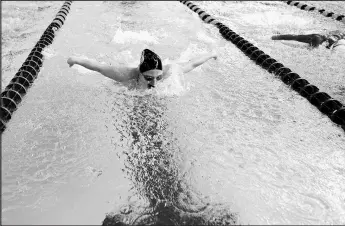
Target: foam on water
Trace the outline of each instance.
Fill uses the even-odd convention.
[[[283,14],[279,12],[268,12],[260,13],[262,12],[256,13],[255,12],[251,14],[243,17],[242,18],[243,20],[257,26],[258,25],[266,24],[270,26],[278,26],[281,24],[289,24],[289,26],[293,27],[296,29],[303,29],[310,23],[312,19],[308,19],[303,17],[297,17],[288,13],[284,14]],[[279,20],[276,19],[279,18]]]
[[[183,94],[189,90],[189,85],[186,81],[184,75],[184,74],[181,70],[180,66],[174,62],[169,59],[166,59],[163,61],[163,65],[171,64],[170,68],[167,72],[169,77],[163,82],[157,85],[157,91],[159,95],[172,96],[176,95],[179,96],[183,95]]]
[[[211,37],[206,34],[205,32],[201,31],[200,30],[197,34],[196,33],[197,37],[200,41],[205,42],[211,44],[216,44],[217,41]]]
[[[47,59],[51,58],[57,55],[56,49],[55,51],[52,47],[47,47],[43,49],[42,53],[46,60]]]
[[[131,31],[122,31],[122,29],[120,27],[116,32],[112,41],[113,42],[119,44],[131,43],[132,44],[140,43],[144,42],[158,44],[158,42],[156,38],[146,31],[137,31],[139,32]]]

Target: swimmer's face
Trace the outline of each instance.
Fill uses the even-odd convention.
[[[154,88],[156,85],[157,81],[161,80],[163,76],[163,72],[162,70],[154,69],[152,70],[147,71],[139,74],[141,74],[141,75],[147,83],[148,88]]]

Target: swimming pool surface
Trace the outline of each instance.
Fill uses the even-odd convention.
[[[110,2],[74,1],[63,26],[46,52],[43,68],[2,135],[2,224],[101,224],[107,212],[115,211],[130,202],[137,204],[149,200],[181,198],[184,193],[189,197],[195,196],[207,205],[207,210],[226,209],[234,213],[241,224],[345,224],[345,133],[308,102],[277,79],[256,65],[232,44],[223,39],[213,25],[203,23],[198,16],[180,2]],[[309,50],[300,43],[269,40],[270,36],[279,33],[303,33],[318,32],[320,28],[345,29],[345,25],[319,15],[306,12],[279,2],[206,2],[196,3],[203,9],[265,52],[341,102],[345,103],[344,59],[324,48]],[[67,58],[72,55],[81,56],[107,63],[138,65],[143,48],[151,49],[160,55],[165,62],[180,62],[213,50],[218,51],[218,59],[209,61],[188,74],[182,75],[177,72],[166,82],[154,90],[146,91],[131,90],[97,73],[78,66],[68,67]],[[17,45],[18,53],[8,68],[2,68],[2,89],[7,85],[37,40],[31,36]],[[44,16],[49,22],[63,2],[53,2]],[[38,37],[49,24],[39,19],[36,26],[41,27]],[[198,209],[198,204],[186,202],[190,209]],[[2,11],[14,3],[2,2]],[[339,13],[345,7],[339,3]],[[180,189],[179,196],[173,196]]]

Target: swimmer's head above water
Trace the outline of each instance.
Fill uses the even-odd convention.
[[[140,79],[144,80],[147,84],[148,88],[154,88],[156,85],[157,81],[162,79],[163,75],[163,71],[162,62],[159,56],[155,53],[148,49],[144,49],[142,52],[139,67],[139,79]]]
[[[71,67],[76,64],[84,67],[90,70],[95,71],[105,76],[118,82],[126,83],[131,80],[133,81],[137,80],[138,87],[146,86],[149,89],[156,86],[157,81],[164,79],[169,77],[172,73],[163,73],[163,67],[162,62],[159,56],[150,50],[144,49],[142,52],[140,63],[138,67],[134,67],[130,66],[121,67],[110,65],[81,57],[72,56],[68,58],[67,63]],[[217,59],[217,55],[215,51],[213,52],[191,59],[187,62],[180,62],[175,66],[179,67],[182,73],[187,73],[191,71],[197,67],[201,65],[210,59]],[[171,67],[171,64],[166,65],[167,69]]]

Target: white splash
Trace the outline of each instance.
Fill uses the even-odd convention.
[[[48,59],[57,55],[57,52],[53,49],[51,47],[47,47],[43,49],[42,53],[45,58]]]
[[[209,44],[215,44],[216,42],[216,40],[208,36],[208,35],[201,31],[200,30],[197,34],[198,41],[199,40]]]
[[[240,18],[243,20],[249,23],[259,25],[263,24],[268,24],[271,26],[277,26],[275,25],[285,24],[295,28],[303,28],[303,29],[308,25],[312,23],[312,19],[308,19],[296,16],[297,15],[282,14],[278,12],[260,12],[256,13],[252,13],[251,15],[245,15],[247,16]],[[279,20],[276,19],[279,18]]]
[[[119,28],[113,38],[112,42],[118,44],[132,43],[132,44],[136,43],[140,43],[144,42],[158,44],[157,38],[153,36],[149,33],[146,31],[132,32],[134,31],[122,31],[121,28]]]
[[[184,94],[185,92],[189,90],[189,84],[185,81],[184,74],[181,69],[179,65],[173,62],[166,58],[163,62],[164,65],[171,64],[170,68],[169,69],[166,73],[167,73],[169,77],[162,82],[161,82],[157,85],[156,90],[158,95],[171,96],[180,96]]]

